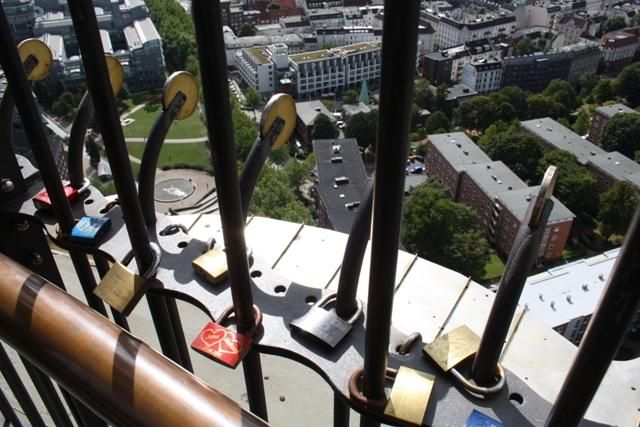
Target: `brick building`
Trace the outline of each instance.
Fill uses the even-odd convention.
[[[596,109],[592,122],[591,128],[587,137],[587,140],[597,145],[600,145],[601,137],[605,127],[608,122],[615,114],[622,113],[636,113],[634,110],[622,104],[613,104],[615,105],[601,106]]]
[[[466,204],[475,210],[481,227],[488,236],[489,240],[501,254],[505,255],[509,253],[520,225],[524,219],[530,202],[538,191],[538,186],[529,187],[500,161],[493,161],[463,133],[428,135],[428,149],[425,161],[428,175],[439,179],[450,191],[455,201]],[[539,255],[540,260],[548,261],[560,258],[567,242],[575,215],[554,197],[554,207],[544,234]]]

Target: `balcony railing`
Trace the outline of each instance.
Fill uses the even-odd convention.
[[[405,270],[398,269],[400,224],[416,58],[419,0],[386,1],[385,8],[375,180],[367,201],[362,203],[345,248],[335,292],[293,281],[274,270],[280,259],[266,260],[246,249],[245,233],[249,203],[256,178],[271,147],[280,145],[292,130],[290,102],[278,96],[265,108],[260,135],[239,177],[237,171],[220,4],[217,0],[192,1],[208,133],[220,210],[221,233],[213,244],[197,239],[163,215],[156,218],[150,193],[158,154],[169,127],[196,95],[182,82],[166,102],[145,148],[139,189],[135,184],[115,103],[113,75],[103,51],[92,1],[79,0],[68,3],[82,57],[88,91],[74,125],[85,129],[92,114],[98,122],[117,192],[117,203],[110,202],[85,181],[74,160],[71,184],[62,186],[29,82],[47,67],[40,50],[17,49],[4,11],[0,8],[0,62],[10,85],[0,105],[0,274],[0,338],[17,350],[55,425],[263,425],[268,417],[260,353],[287,358],[313,369],[334,392],[334,426],[348,426],[351,409],[361,414],[361,425],[462,425],[475,410],[508,425],[598,425],[583,418],[619,346],[640,301],[639,273],[640,245],[640,210],[636,213],[610,281],[555,402],[551,405],[514,372],[500,364],[516,316],[517,303],[528,272],[536,258],[552,206],[553,170],[530,205],[480,337],[464,328],[441,335],[453,312],[449,312],[426,347],[420,334],[405,335],[391,325],[395,288],[417,260],[414,256]],[[251,414],[195,378],[176,298],[200,309],[215,322],[200,334],[200,350],[226,363],[241,362]],[[163,357],[129,334],[128,312],[144,294],[147,300]],[[1,372],[32,425],[45,425],[16,370],[2,348],[0,355]],[[72,300],[64,292],[69,277],[61,275],[50,249],[52,243],[68,251],[89,308]],[[14,105],[19,113],[37,164],[37,171],[13,153],[11,143]],[[81,243],[72,238],[78,231],[78,220],[87,214],[96,222],[109,219],[112,227],[103,235]],[[0,392],[0,410],[12,424],[21,425],[6,396]],[[358,283],[370,235],[369,283]],[[84,132],[69,141],[70,158],[82,151]],[[188,267],[205,252],[214,265]],[[416,331],[432,314],[426,312],[412,320]],[[88,257],[92,258],[102,280],[97,281]],[[219,284],[214,286],[199,276],[196,269]],[[230,316],[236,327],[221,328]],[[327,300],[327,309],[309,304]],[[530,356],[544,364],[545,353]],[[129,272],[122,265],[135,261]]]

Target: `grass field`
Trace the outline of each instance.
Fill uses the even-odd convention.
[[[489,261],[485,267],[485,275],[483,278],[485,281],[497,278],[501,276],[504,270],[505,266],[502,260],[493,252]]]
[[[162,149],[158,163],[158,168],[172,168],[178,166],[190,166],[197,169],[206,170],[211,170],[211,156],[205,142],[201,143],[169,144],[165,144]],[[134,143],[128,142],[127,146],[129,154],[141,160],[143,154],[145,143]]]
[[[149,136],[150,130],[161,110],[159,103],[150,104],[130,115],[129,118],[135,120],[133,123],[123,128],[124,133],[126,138],[137,137],[145,138]],[[173,123],[166,138],[169,139],[175,139],[198,138],[206,135],[206,130],[200,118],[200,114],[197,110],[186,120]]]

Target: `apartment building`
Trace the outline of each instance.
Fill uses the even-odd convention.
[[[298,97],[303,98],[310,96],[317,96],[324,93],[341,92],[350,87],[357,87],[364,81],[374,80],[380,78],[381,52],[381,44],[377,42],[368,42],[336,48],[319,50],[311,52],[307,52],[289,56],[289,66]]]
[[[267,46],[281,43],[287,46],[288,53],[297,53],[305,51],[305,44],[303,38],[297,34],[258,35],[257,36],[237,37],[231,28],[224,26],[223,30],[227,59],[227,67],[235,67],[237,55],[240,54],[243,49],[247,49],[255,47],[269,47]]]
[[[485,94],[499,90],[501,85],[502,75],[502,65],[501,60],[494,57],[487,58],[489,59],[482,58],[465,65],[462,73],[461,83],[467,86],[475,91],[479,94]]]
[[[17,43],[27,38],[32,36],[35,14],[34,10],[35,4],[34,0],[2,0],[2,6],[5,11],[10,28]]]
[[[255,47],[243,50],[237,54],[235,64],[241,78],[247,85],[255,89],[262,94],[269,94],[274,92],[275,86],[274,64],[271,60],[269,53],[266,48]]]
[[[587,168],[597,180],[597,191],[601,193],[607,191],[615,182],[624,181],[640,191],[640,165],[618,152],[607,152],[598,146],[581,138],[579,135],[549,117],[521,122],[521,130],[532,135],[548,150],[559,149],[567,151],[575,155],[579,162]]]
[[[438,178],[449,190],[455,201],[465,204],[473,208],[477,215],[481,227],[500,254],[508,254],[527,211],[529,203],[538,191],[538,186],[529,187],[500,161],[493,161],[462,132],[455,133],[428,135],[427,146],[426,168],[429,175]],[[539,255],[539,260],[548,261],[560,258],[568,239],[575,215],[554,197],[554,207],[544,234]]]
[[[592,120],[592,124],[587,137],[587,140],[597,145],[600,145],[602,134],[607,123],[613,116],[619,113],[637,113],[636,111],[623,104],[618,103],[611,105],[597,107]]]
[[[604,34],[601,40],[602,57],[607,65],[606,71],[610,74],[616,74],[621,71],[624,67],[632,62],[640,45],[640,43],[637,35],[633,33],[622,31],[617,31]]]

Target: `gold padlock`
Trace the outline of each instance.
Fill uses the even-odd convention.
[[[210,284],[217,285],[226,279],[228,275],[228,270],[226,254],[223,248],[213,248],[192,261],[192,266],[194,270]]]
[[[477,353],[481,339],[469,328],[465,324],[437,338],[432,342],[426,345],[423,350],[444,372],[448,372],[470,358]]]
[[[405,367],[400,367],[394,381],[391,393],[384,410],[384,415],[416,425],[421,425],[427,409],[435,381],[435,376],[419,371]]]
[[[114,309],[126,316],[128,316],[147,290],[149,283],[149,279],[155,275],[160,262],[160,250],[158,246],[151,242],[152,251],[154,258],[153,265],[141,276],[136,274],[122,263],[118,262],[114,263],[95,289],[92,292]],[[132,259],[131,253],[124,258]]]

